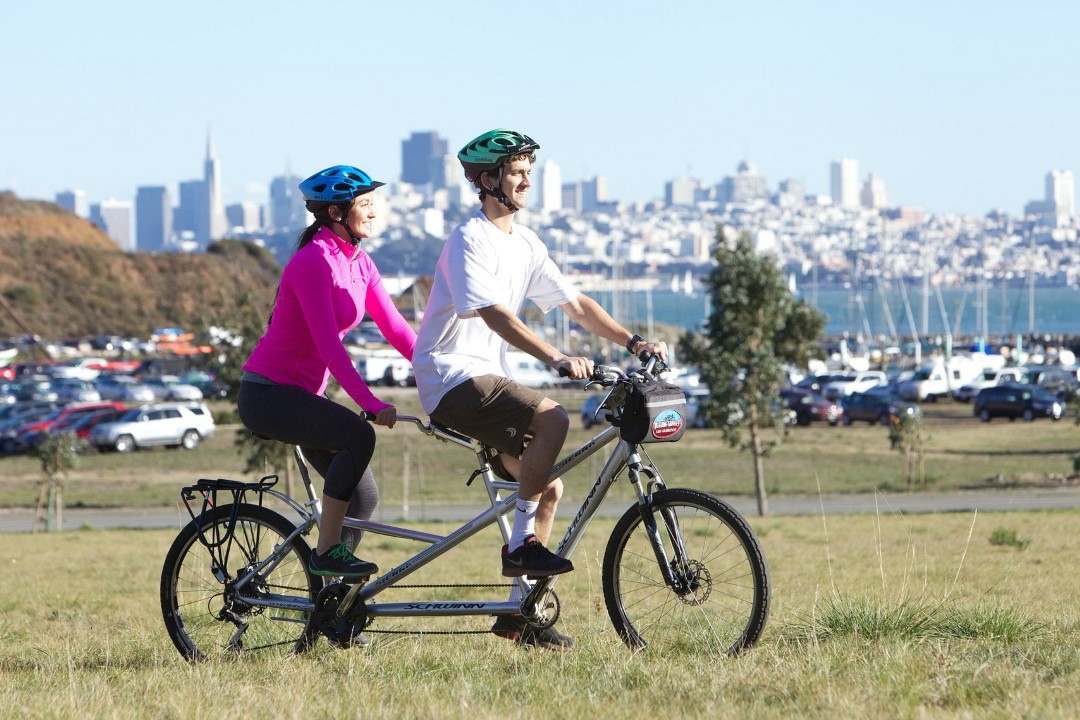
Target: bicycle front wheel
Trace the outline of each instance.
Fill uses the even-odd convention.
[[[167,554],[161,577],[160,600],[165,626],[176,648],[186,658],[193,661],[253,651],[287,652],[307,649],[316,637],[308,622],[309,612],[299,607],[313,605],[323,581],[307,568],[312,550],[299,536],[286,545],[285,541],[296,527],[280,514],[258,505],[240,504],[236,509],[235,525],[228,535],[232,506],[224,505],[211,510],[182,528]],[[271,555],[281,545],[285,554],[239,589],[235,582]],[[263,606],[259,601],[290,600],[298,609]],[[202,538],[221,545],[212,549],[200,540],[200,530]]]
[[[650,519],[647,523],[638,507],[628,510],[616,525],[606,549],[603,568],[603,588],[609,616],[619,636],[633,649],[662,648],[662,652],[704,649],[717,654],[736,654],[752,646],[759,639],[768,618],[770,594],[769,574],[761,546],[749,525],[730,505],[707,494],[691,489],[667,489],[654,492]],[[669,583],[658,559],[657,546],[674,582]]]

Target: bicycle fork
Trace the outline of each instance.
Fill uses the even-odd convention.
[[[665,487],[662,479],[652,465],[645,467],[636,447],[631,453],[627,460],[628,477],[638,496],[637,507],[665,583],[677,594],[681,596],[694,591],[697,577],[689,558],[677,515],[672,508],[664,508],[656,511],[653,506],[653,489]],[[648,476],[648,482],[644,485],[641,480],[642,475]],[[667,548],[669,544],[673,558],[669,558]],[[661,517],[663,528],[657,521],[657,514]],[[665,545],[665,535],[668,541]]]

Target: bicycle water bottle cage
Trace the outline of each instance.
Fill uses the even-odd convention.
[[[181,496],[189,515],[197,524],[199,541],[209,549],[220,547],[230,539],[235,528],[237,513],[240,504],[245,501],[247,492],[255,492],[258,496],[258,505],[262,506],[263,492],[273,487],[278,481],[278,475],[268,475],[253,483],[224,479],[199,479],[196,484],[182,488]],[[191,503],[197,494],[201,494],[203,498],[198,516],[192,508]],[[219,493],[231,493],[231,502],[223,506],[219,501]],[[224,515],[228,513],[228,522],[223,528],[221,524],[213,521]],[[210,526],[214,529],[213,538],[207,538],[203,528]]]

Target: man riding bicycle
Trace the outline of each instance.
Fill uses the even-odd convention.
[[[457,154],[467,178],[478,189],[481,208],[453,230],[442,250],[413,357],[417,386],[424,411],[436,422],[475,438],[500,452],[495,463],[520,483],[511,536],[502,553],[503,576],[549,577],[574,570],[571,562],[550,552],[546,546],[563,486],[561,479],[548,478],[567,435],[570,420],[565,409],[554,400],[514,382],[504,356],[510,345],[575,379],[583,380],[593,372],[591,358],[565,354],[532,332],[518,317],[525,299],[530,299],[545,313],[557,306],[586,330],[621,345],[634,354],[648,351],[666,359],[666,344],[637,337],[619,324],[596,302],[578,291],[556,266],[533,230],[514,223],[514,214],[527,205],[532,165],[539,145],[525,134],[498,128],[473,139]],[[573,641],[553,628],[530,627],[521,616],[499,616],[491,631],[497,635],[525,645],[568,651]],[[516,585],[510,599],[521,599]]]

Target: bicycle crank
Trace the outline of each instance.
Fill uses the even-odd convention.
[[[340,583],[333,583],[323,587],[316,600],[312,621],[317,630],[332,644],[339,648],[346,649],[359,642],[359,638],[367,622],[365,607],[363,602],[351,602],[348,610],[342,613],[340,609],[350,590],[350,586]]]

